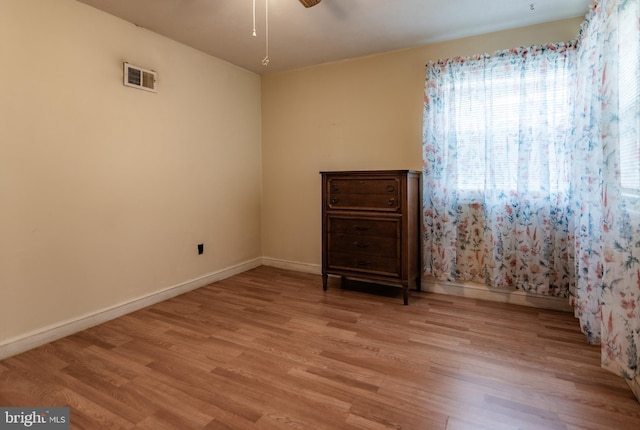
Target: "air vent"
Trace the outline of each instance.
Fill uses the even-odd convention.
[[[154,71],[141,68],[125,62],[124,65],[124,85],[147,91],[156,92],[157,75]]]

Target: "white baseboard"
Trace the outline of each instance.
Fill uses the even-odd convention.
[[[301,272],[305,273],[321,275],[321,265],[318,264],[304,263],[278,259],[266,257],[262,257],[263,265],[283,269]]]
[[[422,290],[424,291],[499,302],[567,312],[573,312],[573,308],[569,304],[568,299],[548,296],[530,294],[521,290],[507,290],[491,288],[481,284],[466,282],[453,282],[441,281],[428,278],[422,280]]]
[[[174,297],[184,293],[210,284],[262,265],[262,258],[258,258],[187,281],[130,301],[73,319],[61,322],[5,341],[0,344],[0,360],[4,359],[78,332],[140,309]]]
[[[422,291],[480,299],[539,308],[569,312],[573,312],[573,308],[568,303],[568,299],[539,295],[533,295],[521,290],[511,290],[493,289],[481,284],[466,282],[447,282],[426,278],[422,280]],[[321,273],[321,265],[317,264],[303,263],[266,257],[263,257],[263,265],[301,272],[320,275]]]

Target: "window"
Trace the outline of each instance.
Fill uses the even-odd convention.
[[[619,93],[619,128],[620,150],[620,181],[623,192],[627,195],[640,197],[640,142],[638,138],[640,131],[640,44],[636,19],[638,5],[633,2],[627,2],[620,12],[619,43],[619,69],[618,73]]]
[[[570,88],[569,73],[564,63],[551,73],[545,68],[535,67],[524,70],[518,69],[503,69],[491,72],[490,76],[467,75],[458,81],[458,93],[455,114],[458,172],[457,189],[464,192],[483,191],[487,189],[501,190],[506,193],[517,191],[531,193],[567,191],[568,183],[566,169],[561,161],[570,124]]]

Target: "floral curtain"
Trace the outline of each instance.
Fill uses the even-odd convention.
[[[574,153],[572,190],[575,213],[576,259],[577,277],[575,286],[571,289],[571,298],[582,328],[591,343],[601,343],[603,366],[628,379],[639,376],[640,330],[640,61],[640,3],[636,0],[600,0],[594,1],[580,32],[577,65],[578,75],[573,135]]]
[[[574,95],[571,90],[574,79],[575,45],[570,43],[521,48],[468,58],[457,58],[428,63],[425,98],[423,159],[424,163],[424,239],[425,273],[442,280],[470,280],[501,288],[518,288],[538,294],[568,297],[570,285],[574,277],[573,247],[568,180],[571,156],[567,149],[570,136],[570,111],[567,107]]]
[[[640,378],[640,2],[636,0],[594,0],[575,44],[557,44],[517,49],[469,58],[457,58],[428,63],[425,93],[424,138],[424,249],[426,273],[442,280],[474,280],[496,287],[517,287],[533,293],[569,298],[589,343],[601,343],[603,366],[629,380]]]

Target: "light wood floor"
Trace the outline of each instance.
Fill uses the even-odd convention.
[[[70,406],[72,429],[147,429],[151,430],[220,429],[579,429],[640,429],[640,406],[623,380],[599,367],[599,347],[586,345],[576,320],[570,314],[412,291],[409,306],[403,306],[400,289],[349,284],[341,290],[338,279],[331,279],[327,293],[322,291],[320,276],[260,267],[0,362],[0,406]]]

